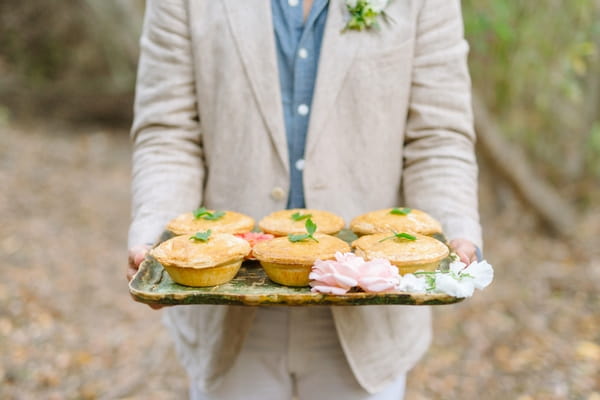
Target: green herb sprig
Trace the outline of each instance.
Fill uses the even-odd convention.
[[[417,237],[408,233],[402,232],[401,233],[393,232],[394,233],[392,236],[386,237],[378,241],[381,242],[391,239],[403,239],[413,241],[417,240]]]
[[[304,241],[309,239],[313,240],[318,243],[319,242],[314,236],[317,229],[317,226],[310,218],[306,220],[305,226],[307,233],[305,234],[288,234],[288,240],[293,243],[298,242]]]
[[[208,242],[209,239],[211,235],[212,232],[209,228],[209,230],[202,232],[198,232],[189,238],[191,240],[195,241]]]
[[[312,216],[312,214],[302,214],[299,212],[297,212],[291,215],[291,219],[295,221],[300,221],[306,219],[310,219]]]
[[[213,221],[217,220],[221,218],[225,215],[225,212],[223,211],[215,211],[217,212],[207,214],[202,217],[203,219]]]
[[[402,208],[393,208],[389,213],[393,215],[400,215],[404,216],[409,214],[412,210],[411,208],[404,207]]]
[[[416,276],[423,276],[427,284],[426,292],[430,292],[437,289],[436,284],[436,277],[440,274],[447,274],[451,276],[451,277],[459,282],[465,278],[475,279],[476,277],[470,274],[466,273],[457,273],[450,271],[445,272],[443,271],[438,270],[434,271],[417,271],[413,273]]]
[[[226,213],[223,211],[210,212],[209,210],[204,207],[201,207],[192,212],[196,220],[201,218],[205,220],[214,221],[215,221],[223,217]]]

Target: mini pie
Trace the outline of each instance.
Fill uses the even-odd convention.
[[[194,240],[187,234],[174,237],[162,243],[150,251],[150,254],[160,262],[175,282],[188,286],[213,286],[227,282],[233,278],[237,273],[245,256],[250,253],[250,246],[247,241],[230,234],[219,233],[211,235],[206,242]]]
[[[391,214],[392,208],[388,208],[367,213],[354,218],[351,222],[350,227],[352,231],[358,235],[363,235],[387,232],[406,232],[430,235],[442,232],[442,228],[439,222],[426,213],[420,210],[412,209],[405,215]]]
[[[448,256],[449,250],[445,244],[434,238],[419,234],[412,234],[416,237],[416,241],[400,238],[395,238],[385,239],[390,237],[390,233],[379,233],[381,234],[366,235],[359,238],[352,243],[355,250],[355,254],[362,257],[366,260],[370,260],[378,258],[383,258],[388,260],[399,269],[401,275],[409,273],[413,273],[419,270],[430,271],[435,271],[438,266],[440,261]]]
[[[210,229],[213,233],[243,233],[250,232],[253,228],[255,224],[254,219],[246,215],[237,212],[229,211],[225,211],[225,213],[221,218],[214,220],[208,220],[202,217],[196,218],[193,212],[182,214],[170,221],[167,226],[167,230],[177,235],[192,234]],[[206,210],[211,213],[214,213],[214,210]]]
[[[253,250],[254,257],[259,260],[269,278],[275,282],[288,286],[309,286],[309,272],[317,259],[325,260],[335,258],[335,252],[345,253],[350,251],[350,246],[342,240],[329,235],[317,233],[313,235],[319,242],[309,239],[293,243],[287,237],[280,237],[270,240],[257,243]]]
[[[278,236],[285,236],[289,234],[305,233],[305,223],[308,218],[304,218],[297,220],[292,219],[292,215],[297,214],[303,216],[310,215],[310,219],[317,225],[317,232],[332,235],[338,233],[345,225],[344,219],[330,212],[311,209],[289,209],[274,212],[265,217],[259,222],[259,226],[262,231]]]

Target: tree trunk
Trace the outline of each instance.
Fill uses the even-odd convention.
[[[575,210],[567,200],[560,195],[557,190],[548,183],[532,169],[523,152],[505,139],[490,113],[480,99],[475,94],[473,102],[475,117],[475,126],[478,136],[478,145],[483,155],[490,161],[490,165],[500,176],[506,180],[524,202],[556,233],[566,238],[572,234],[577,222],[577,216]]]

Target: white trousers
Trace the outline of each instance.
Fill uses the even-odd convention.
[[[312,307],[263,307],[259,309],[253,325],[249,331],[241,351],[233,367],[229,370],[220,386],[215,390],[207,393],[201,391],[192,383],[190,389],[190,400],[289,400],[293,399],[304,400],[334,399],[355,400],[400,400],[404,398],[405,382],[405,374],[400,377],[381,392],[369,395],[357,382],[346,360],[338,339],[330,307],[310,306]]]

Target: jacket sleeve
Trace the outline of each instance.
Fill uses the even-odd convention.
[[[406,204],[429,212],[441,222],[447,239],[462,238],[469,239],[481,248],[482,242],[478,210],[477,187],[477,176],[478,172],[474,150],[475,136],[473,126],[470,79],[467,66],[468,46],[463,37],[463,25],[459,0],[425,0],[418,18],[411,90],[404,152],[403,193]]]
[[[202,188],[204,176],[204,167],[199,117],[197,107],[193,68],[192,53],[185,2],[181,0],[148,0],[141,40],[141,51],[137,79],[134,118],[131,134],[133,148],[132,167],[132,219],[129,232],[129,246],[152,243],[156,241],[169,220],[179,214],[196,208],[202,202]]]

